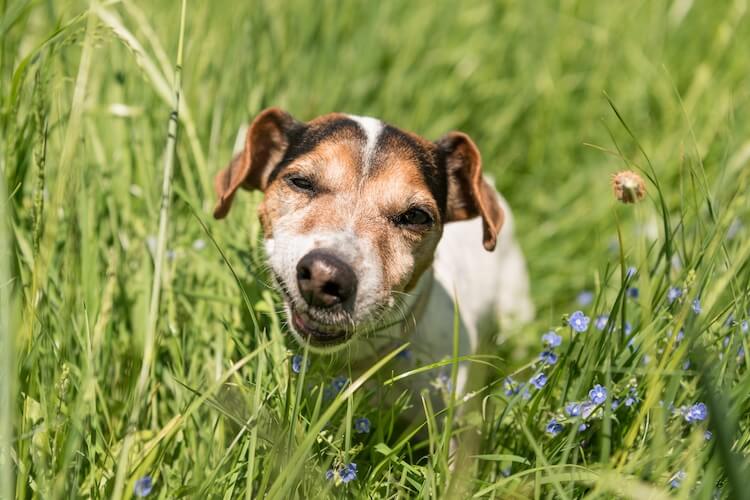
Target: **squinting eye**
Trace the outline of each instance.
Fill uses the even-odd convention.
[[[296,190],[305,192],[309,193],[313,193],[315,190],[314,184],[309,179],[299,175],[291,175],[286,178],[287,183]]]
[[[432,224],[432,217],[424,210],[417,208],[412,208],[395,217],[394,222],[400,226],[424,226]]]

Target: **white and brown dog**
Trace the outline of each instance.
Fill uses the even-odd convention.
[[[268,262],[285,303],[291,333],[314,352],[343,354],[353,364],[369,366],[397,341],[409,341],[417,362],[426,363],[452,357],[454,298],[459,298],[460,355],[475,353],[480,341],[480,324],[487,320],[503,325],[528,320],[533,312],[524,257],[513,235],[512,220],[506,203],[482,176],[480,152],[470,138],[461,132],[450,132],[434,143],[369,117],[332,113],[303,124],[281,109],[273,108],[261,112],[247,129],[244,147],[214,181],[219,200],[213,214],[219,220],[227,215],[238,188],[261,190],[266,194],[259,210]],[[456,390],[463,391],[467,370],[461,367]]]

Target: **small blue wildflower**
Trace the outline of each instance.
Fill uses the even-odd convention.
[[[335,392],[339,392],[348,385],[349,381],[349,379],[343,376],[336,376],[332,381],[331,386]]]
[[[577,301],[580,306],[585,307],[593,302],[594,294],[590,291],[586,290],[579,293],[577,297]]]
[[[540,354],[539,358],[542,362],[549,365],[553,365],[557,362],[558,358],[557,354],[556,354],[552,351],[544,351]]]
[[[724,323],[725,328],[726,327],[730,327],[735,324],[736,324],[733,313],[730,313],[728,317],[726,319]]]
[[[589,392],[589,397],[591,402],[597,405],[601,404],[606,400],[607,396],[607,392],[606,388],[601,386],[600,384],[596,384]]]
[[[630,278],[634,277],[637,273],[637,269],[633,266],[629,266],[627,269],[626,274],[626,278]]]
[[[576,311],[572,313],[568,320],[568,323],[573,330],[579,333],[585,332],[588,328],[589,323],[590,319],[581,311]]]
[[[628,297],[629,297],[633,299],[637,299],[639,296],[639,289],[636,287],[630,287],[627,292]]]
[[[555,348],[561,345],[562,341],[562,336],[558,335],[553,331],[549,331],[542,335],[542,343],[547,346],[551,348]]]
[[[138,497],[144,497],[148,495],[152,492],[153,486],[153,481],[151,475],[145,475],[137,480],[134,485],[134,494]]]
[[[299,354],[295,354],[292,358],[292,368],[293,372],[298,374],[301,372],[303,360],[304,360],[303,356]],[[306,368],[309,368],[310,364],[310,359],[308,359],[306,364]]]
[[[712,432],[709,430],[705,430],[704,433],[704,439],[707,441],[711,440],[713,436]]]
[[[696,314],[700,314],[702,310],[701,305],[700,298],[696,297],[693,301],[691,307],[694,313]]]
[[[545,430],[549,435],[555,436],[560,433],[564,429],[563,425],[559,423],[556,419],[552,418],[547,425]]]
[[[354,420],[354,427],[355,431],[359,434],[366,434],[370,432],[371,428],[371,423],[367,417],[361,417]]]
[[[620,400],[616,399],[614,399],[611,404],[611,410],[614,411],[619,407],[621,403]]]
[[[437,377],[438,386],[449,392],[453,391],[452,390],[452,381],[450,376],[447,372],[443,371]]]
[[[326,481],[327,480],[332,480],[334,477],[334,470],[332,469],[328,469],[325,474]]]
[[[588,429],[589,426],[590,425],[584,422],[580,424],[578,428],[578,433],[583,432]]]
[[[513,378],[509,376],[504,379],[503,384],[504,392],[506,396],[512,396],[518,393],[520,389],[517,383],[512,379]]]
[[[740,324],[741,331],[743,334],[748,333],[749,330],[750,332],[750,322],[749,324],[748,320],[743,320]]]
[[[671,304],[680,297],[682,296],[682,291],[680,288],[676,287],[670,287],[667,292],[667,299],[669,303],[670,304]]]
[[[691,406],[684,410],[684,418],[688,423],[692,423],[705,420],[708,416],[708,412],[707,408],[705,404],[700,402]]]
[[[631,407],[635,404],[637,400],[632,396],[627,396],[623,402],[626,407]]]
[[[547,376],[543,373],[540,372],[535,375],[530,379],[530,383],[538,389],[540,389],[544,387],[547,381]]]
[[[595,326],[598,330],[603,331],[607,324],[609,317],[605,314],[601,314],[603,315],[598,315],[595,319]]]
[[[586,403],[581,404],[581,414],[584,419],[587,419],[591,417],[597,408],[597,405],[590,402],[586,402]]]
[[[396,356],[396,358],[406,360],[410,360],[412,357],[412,352],[411,350],[407,348],[399,352]]]
[[[572,402],[567,404],[566,403],[565,410],[566,414],[571,417],[576,417],[581,415],[581,403]]]
[[[339,472],[339,474],[343,483],[347,483],[356,479],[357,477],[357,463],[350,463],[342,468]]]
[[[679,470],[677,473],[671,477],[669,483],[671,487],[671,488],[675,489],[679,488],[682,482],[686,477],[686,473],[682,470]]]
[[[624,332],[626,336],[630,336],[630,335],[632,332],[632,324],[631,326],[630,322],[626,321],[625,323]]]
[[[684,339],[684,331],[685,330],[681,329],[677,332],[676,338],[676,342],[679,343]]]

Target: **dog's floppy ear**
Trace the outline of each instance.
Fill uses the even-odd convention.
[[[500,205],[495,190],[483,179],[481,167],[481,157],[477,147],[467,134],[459,132],[449,132],[435,143],[444,162],[447,178],[447,193],[446,222],[459,221],[469,219],[479,215],[483,222],[483,242],[485,250],[492,251],[496,247],[497,238],[504,221],[504,212]]]
[[[224,218],[229,211],[235,194],[238,188],[265,190],[268,177],[272,169],[282,158],[289,145],[289,134],[299,123],[288,113],[278,108],[268,108],[260,113],[248,127],[243,151],[233,158],[229,166],[219,172],[214,179],[214,185],[218,199],[213,214],[216,219]]]

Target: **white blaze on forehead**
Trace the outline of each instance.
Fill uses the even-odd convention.
[[[357,123],[366,135],[366,141],[363,152],[363,166],[365,170],[369,169],[372,156],[376,148],[379,137],[384,127],[382,122],[380,120],[370,117],[366,117],[354,115],[348,115],[348,117]]]

